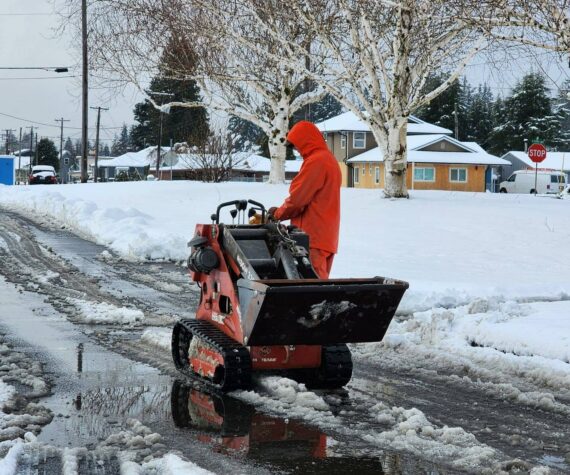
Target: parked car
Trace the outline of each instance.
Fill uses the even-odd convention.
[[[32,167],[31,173],[29,177],[29,184],[57,184],[58,182],[56,172],[53,166],[43,165],[37,165]]]
[[[549,193],[556,194],[564,190],[566,183],[566,176],[563,172],[545,171],[538,171],[535,178],[535,171],[529,170],[520,170],[514,172],[507,180],[500,183],[499,188],[500,193],[530,193],[547,194]]]

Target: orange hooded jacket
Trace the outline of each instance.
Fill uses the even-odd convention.
[[[282,205],[274,213],[275,217],[280,220],[290,219],[292,224],[300,228],[308,234],[310,239],[310,247],[333,253],[337,253],[340,221],[340,191],[342,176],[338,162],[329,150],[321,133],[314,124],[306,121],[301,121],[294,126],[287,135],[287,140],[299,151],[303,158],[303,163],[298,174],[291,183],[288,197]]]

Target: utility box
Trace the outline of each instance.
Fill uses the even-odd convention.
[[[0,184],[9,185],[14,185],[15,181],[15,170],[14,157],[4,155],[0,155]]]

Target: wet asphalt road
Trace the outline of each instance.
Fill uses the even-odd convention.
[[[53,411],[54,418],[39,434],[40,445],[20,460],[20,473],[61,473],[72,448],[81,448],[73,452],[79,473],[118,473],[120,462],[116,455],[126,448],[137,450],[137,463],[174,449],[201,466],[217,473],[456,473],[445,464],[419,459],[408,454],[381,450],[340,430],[326,433],[306,423],[258,411],[234,398],[209,395],[177,378],[169,355],[139,343],[140,334],[148,326],[170,328],[177,318],[191,316],[197,300],[196,290],[190,287],[185,268],[173,263],[132,263],[112,256],[102,247],[63,230],[34,223],[14,213],[0,213],[0,236],[7,245],[0,248],[0,273],[7,282],[0,282],[2,301],[11,302],[0,309],[0,329],[17,349],[40,359],[52,384],[52,395],[41,401]],[[356,364],[354,378],[347,391],[334,394],[329,399],[334,413],[346,412],[346,426],[357,425],[365,432],[380,429],[370,421],[370,409],[380,400],[391,406],[417,407],[437,424],[463,427],[476,435],[478,440],[500,451],[507,459],[520,459],[527,462],[549,464],[555,474],[570,471],[565,458],[570,451],[568,416],[519,406],[490,396],[442,372],[416,369],[410,360],[408,372],[401,369],[405,355],[392,355],[380,366]],[[140,309],[145,312],[145,322],[123,327],[115,325],[88,325],[82,322],[70,298]],[[139,421],[153,433],[159,433],[161,440],[133,441],[133,420]],[[524,473],[524,462],[517,473]]]

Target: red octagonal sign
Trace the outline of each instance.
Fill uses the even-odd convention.
[[[532,144],[528,150],[528,155],[531,160],[536,163],[540,163],[545,160],[547,155],[547,151],[543,144]]]

